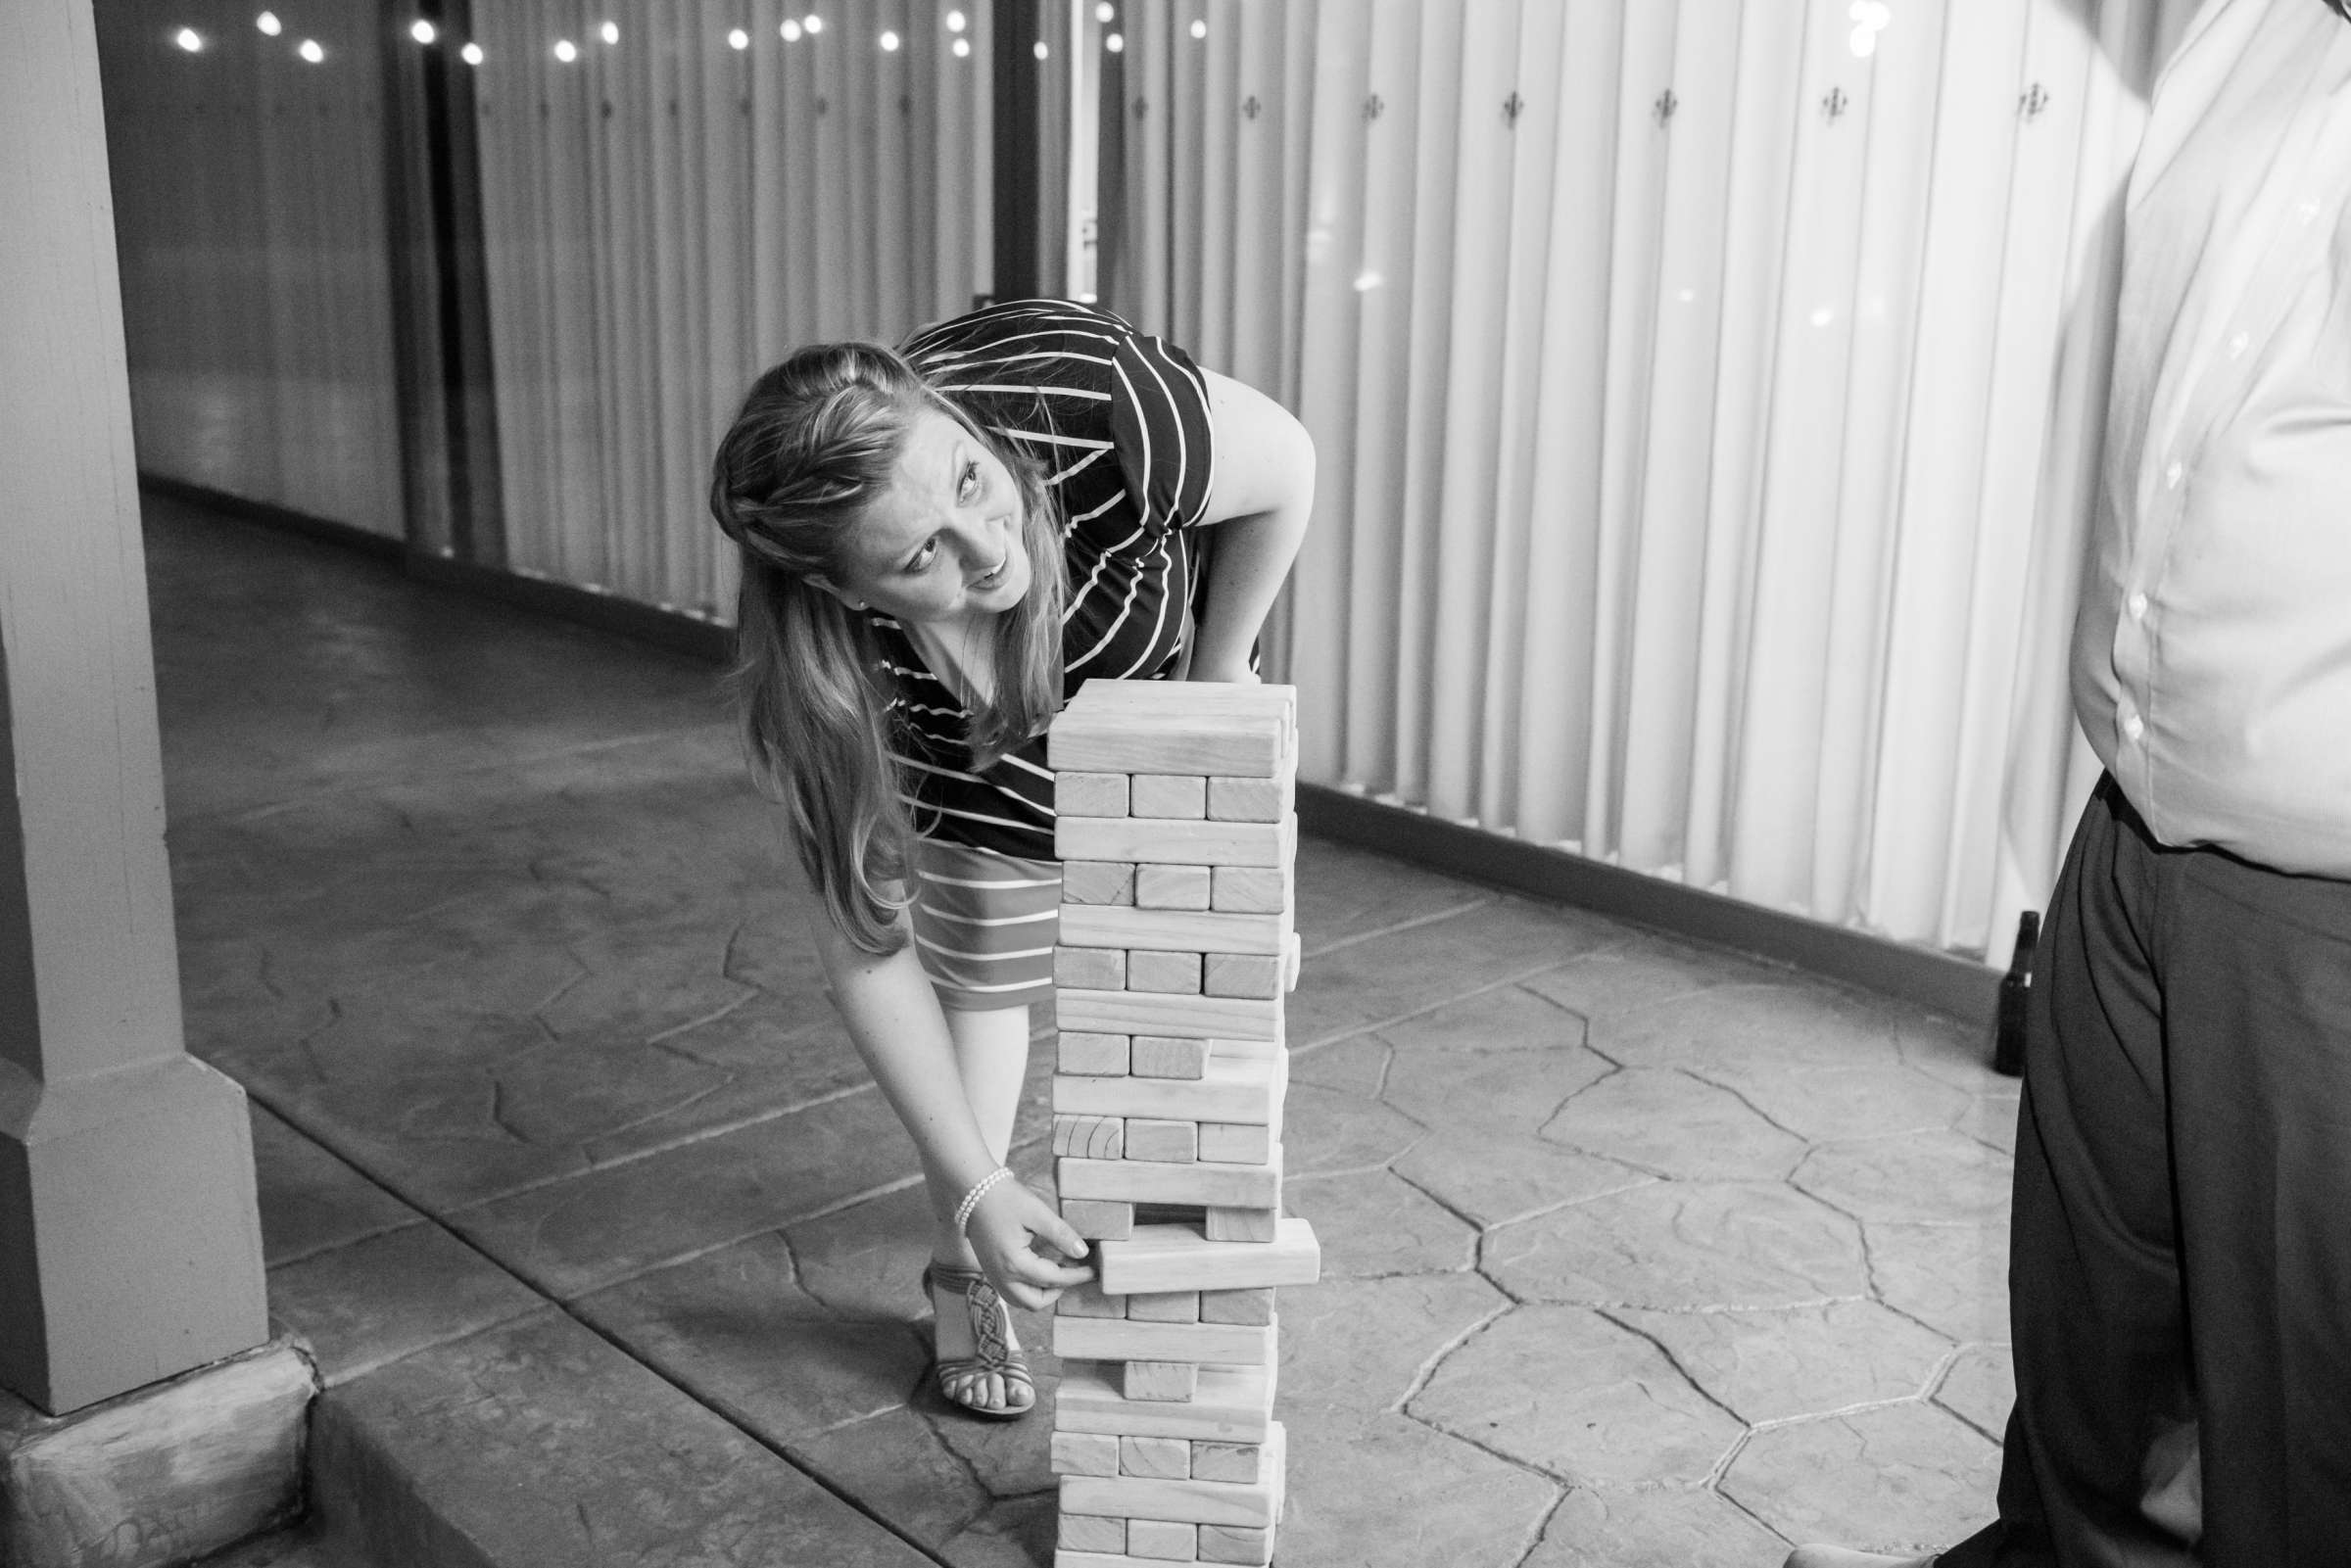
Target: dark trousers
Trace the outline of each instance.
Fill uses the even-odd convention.
[[[2228,1568],[2351,1566],[2351,881],[2279,875],[2216,851],[2160,846],[2108,778],[2099,784],[2069,852],[2036,962],[2016,1162],[2010,1280],[2018,1396],[2007,1430],[1997,1523],[1942,1556],[1943,1568],[2207,1564]]]

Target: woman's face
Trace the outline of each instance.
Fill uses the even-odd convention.
[[[1004,611],[1019,603],[1031,587],[1032,572],[1022,539],[1022,499],[1011,474],[993,454],[953,418],[927,408],[915,417],[901,446],[890,488],[866,509],[847,540],[839,582],[827,585],[847,601],[862,601],[905,623],[950,622]]]

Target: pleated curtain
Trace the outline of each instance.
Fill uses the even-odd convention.
[[[985,0],[830,0],[789,8],[768,0],[688,0],[657,6],[596,7],[573,0],[499,0],[474,6],[483,59],[474,72],[508,562],[517,570],[702,616],[732,617],[730,553],[704,511],[708,465],[717,441],[754,375],[802,344],[851,337],[895,342],[918,324],[969,309],[992,276],[990,9]]]
[[[2040,905],[2093,767],[2071,723],[2065,653],[2102,442],[2122,191],[2154,66],[2192,9],[2184,0],[1128,0],[1117,8],[1121,159],[1104,173],[1106,302],[1300,410],[1320,455],[1316,523],[1285,607],[1274,667],[1300,686],[1305,774],[1319,782],[1753,902],[1940,949],[2004,958],[2018,909]]]

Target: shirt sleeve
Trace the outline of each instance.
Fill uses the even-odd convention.
[[[1189,354],[1155,335],[1122,334],[1113,356],[1110,416],[1113,448],[1145,532],[1154,535],[1197,525],[1205,519],[1214,482],[1214,436],[1204,377]]]

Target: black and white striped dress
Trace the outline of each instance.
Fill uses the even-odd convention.
[[[1072,592],[1064,622],[1065,698],[1088,679],[1166,679],[1176,670],[1197,587],[1197,555],[1187,531],[1205,516],[1214,479],[1213,436],[1205,383],[1188,354],[1092,306],[1042,300],[998,304],[922,330],[901,349],[931,384],[1042,465],[1063,528]],[[895,620],[870,611],[867,619],[895,677],[896,755],[924,849],[914,913],[915,939],[943,1001],[966,1009],[1021,1005],[1049,998],[1060,870],[1053,858],[1053,785],[1040,735],[984,772],[975,772],[962,738],[970,717],[953,691],[933,674]]]

